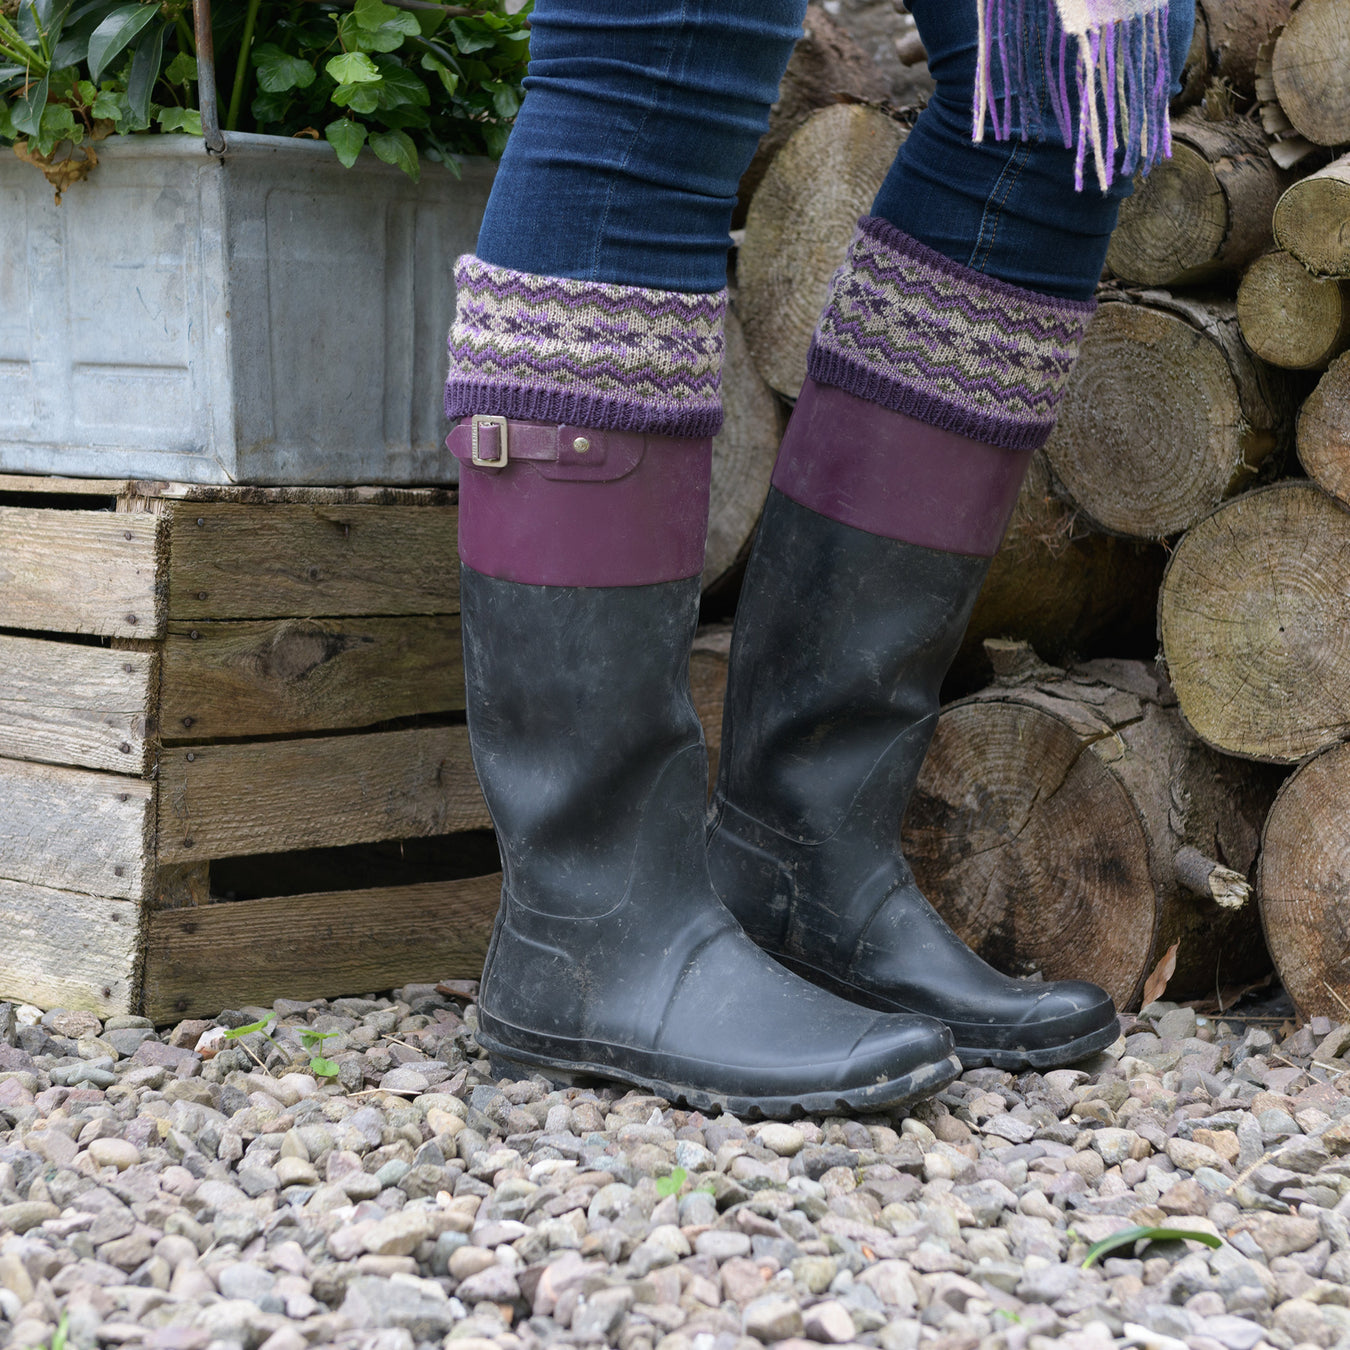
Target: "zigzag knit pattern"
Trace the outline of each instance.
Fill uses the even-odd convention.
[[[808,356],[808,372],[814,380],[983,443],[1018,449],[1036,448],[1050,435],[1066,383],[1096,303],[1055,298],[1002,282],[946,258],[878,217],[862,218],[844,263],[836,274]]]
[[[457,312],[448,341],[450,363],[444,409],[451,420],[479,413],[585,427],[687,437],[713,436],[723,423],[720,387],[727,292],[688,293],[536,275],[500,267],[467,254],[456,262]]]

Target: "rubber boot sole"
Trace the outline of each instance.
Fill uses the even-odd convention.
[[[963,1070],[989,1066],[1010,1071],[1042,1070],[1067,1067],[1112,1045],[1121,1035],[1119,1020],[1114,1017],[1110,1023],[1067,1042],[1031,1049],[1020,1047],[1000,1048],[957,1045],[955,1051]],[[782,964],[811,982],[854,1003],[884,1012],[929,1016],[935,1015],[899,1005],[833,976],[796,958],[766,947],[770,954]],[[1017,1028],[1009,1028],[1010,1035],[1015,1035]]]
[[[502,1044],[481,1029],[474,1034],[479,1045],[489,1053],[490,1070],[495,1078],[516,1080],[541,1074],[556,1087],[574,1086],[596,1078],[638,1088],[676,1104],[703,1112],[724,1112],[743,1119],[787,1119],[820,1113],[895,1111],[931,1097],[961,1074],[963,1064],[955,1054],[889,1080],[851,1089],[774,1095],[750,1095],[717,1093],[601,1063],[563,1057],[555,1057]]]

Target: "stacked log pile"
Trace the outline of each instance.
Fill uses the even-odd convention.
[[[1126,1006],[1158,967],[1175,965],[1166,997],[1226,1004],[1270,959],[1303,1015],[1343,1014],[1350,1005],[1350,153],[1350,6],[1343,0],[1201,0],[1182,93],[1173,105],[1175,153],[1124,203],[1090,332],[1053,437],[1036,459],[946,692],[950,696],[903,832],[910,858],[934,902],[968,942],[1004,968],[1099,979]],[[757,439],[759,475],[740,492],[736,523],[723,532],[715,581],[726,590],[746,552],[782,418],[801,387],[811,328],[857,216],[865,212],[915,114],[889,106],[862,77],[843,37],[814,6],[773,143],[746,183],[733,282],[741,372],[729,374],[728,397],[758,409],[740,417],[738,444]]]

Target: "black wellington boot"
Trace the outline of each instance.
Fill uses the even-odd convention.
[[[481,985],[479,1039],[503,1076],[539,1071],[555,1079],[598,1074],[704,1110],[719,1108],[750,1116],[899,1106],[936,1091],[960,1072],[948,1030],[934,1019],[862,1009],[797,977],[751,942],[711,888],[705,846],[706,752],[688,688],[688,659],[697,620],[711,442],[478,417],[452,432],[451,447],[464,462],[460,488],[463,628],[469,733],[479,779],[497,831],[504,875],[502,901]]]
[[[1028,455],[968,440],[808,380],[790,425],[743,586],[733,637],[720,766],[709,835],[709,859],[716,890],[759,944],[807,978],[867,1007],[936,1016],[952,1029],[961,1063],[1016,1069],[1064,1065],[1111,1044],[1118,1034],[1117,1016],[1106,992],[1086,982],[1031,983],[1000,975],[960,941],[920,893],[899,846],[899,824],[935,727],[941,686],[1010,513]]]

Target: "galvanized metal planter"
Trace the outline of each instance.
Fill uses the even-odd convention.
[[[342,168],[327,143],[229,132],[224,154],[208,153],[203,141],[175,135],[115,137],[99,145],[99,166],[56,207],[46,180],[13,157],[0,155],[0,471],[258,484],[437,483],[455,482],[454,461],[443,449],[444,336],[454,313],[453,259],[473,247],[496,165],[466,159],[461,181],[439,165],[425,163],[420,185],[365,152],[352,170]]]

